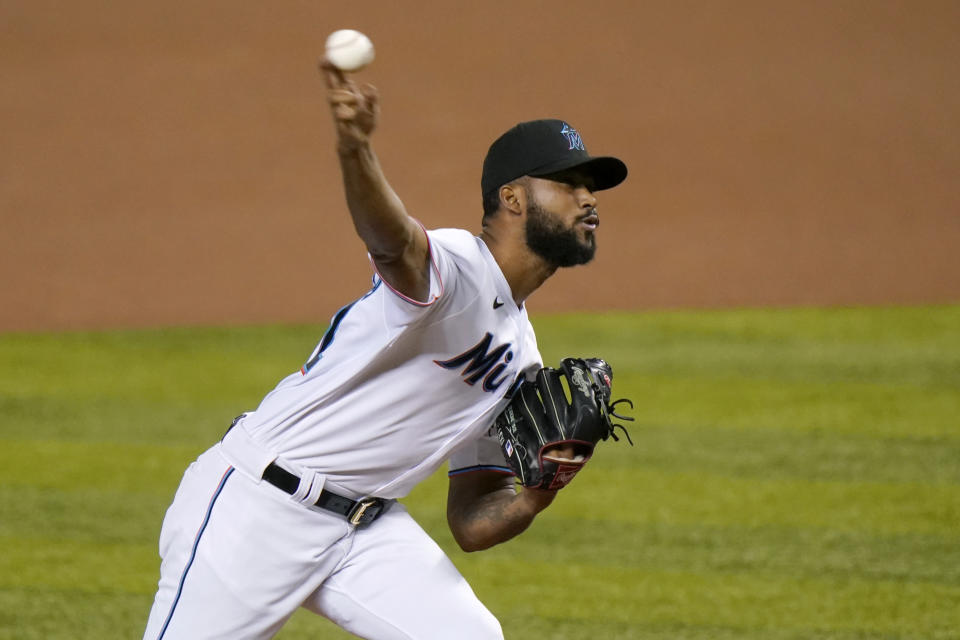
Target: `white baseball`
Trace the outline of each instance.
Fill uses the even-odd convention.
[[[370,39],[361,32],[350,29],[344,29],[336,31],[329,35],[326,41],[326,57],[331,63],[342,71],[351,72],[358,71],[372,62],[374,58],[374,47]]]

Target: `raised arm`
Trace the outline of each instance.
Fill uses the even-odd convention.
[[[556,495],[556,491],[532,490],[516,490],[514,477],[486,470],[450,476],[447,506],[447,518],[450,529],[459,546],[465,551],[483,550],[510,539],[527,529],[537,514],[548,506]]]
[[[337,68],[323,60],[320,68],[326,83],[337,137],[337,150],[342,173],[347,205],[357,232],[367,248],[381,277],[398,292],[417,301],[426,301],[429,294],[429,248],[426,234],[419,224],[407,214],[402,202],[387,182],[371,144],[370,137],[376,127],[379,113],[379,98],[376,89],[370,85],[357,86]]]

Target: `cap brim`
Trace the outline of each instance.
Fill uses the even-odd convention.
[[[535,177],[545,177],[566,170],[574,168],[580,169],[592,177],[594,181],[594,190],[603,190],[612,188],[624,181],[628,174],[627,165],[617,158],[608,156],[590,158],[586,160],[569,158],[538,169],[528,175]]]

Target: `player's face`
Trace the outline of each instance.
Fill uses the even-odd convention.
[[[527,243],[530,249],[550,263],[558,267],[567,267],[586,263],[593,259],[596,249],[595,231],[599,224],[592,178],[574,169],[544,178],[530,178],[527,190],[527,210],[526,229]]]

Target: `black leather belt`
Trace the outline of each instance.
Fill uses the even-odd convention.
[[[366,498],[355,501],[323,489],[315,505],[343,516],[352,524],[357,526],[369,524],[382,514],[389,502],[381,498]],[[263,474],[263,479],[279,489],[291,495],[297,491],[300,483],[300,478],[273,463],[269,463]]]

